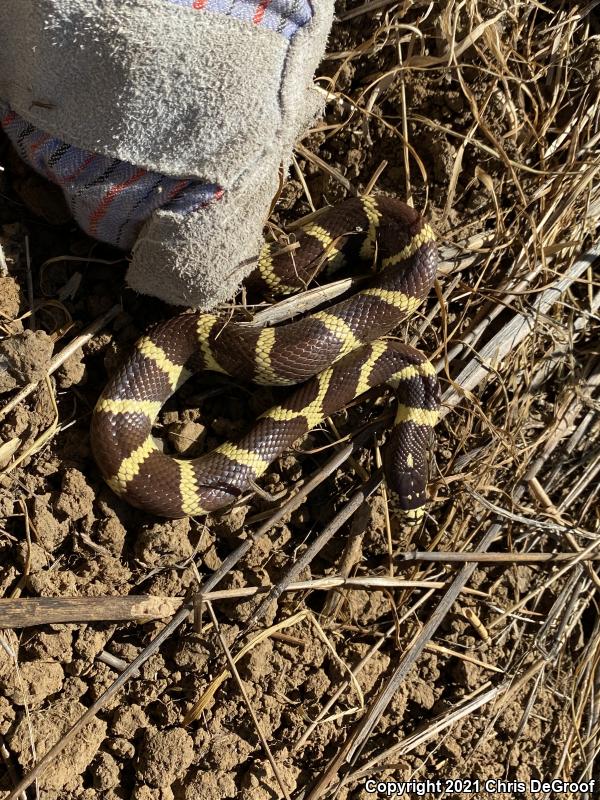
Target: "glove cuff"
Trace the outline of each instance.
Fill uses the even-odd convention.
[[[247,176],[247,181],[234,186],[232,191],[221,193],[193,213],[183,215],[167,210],[156,211],[141,230],[132,252],[132,259],[127,275],[127,284],[138,293],[161,297],[167,303],[206,310],[229,299],[234,295],[243,280],[253,269],[263,241],[262,233],[272,199],[278,189],[279,161],[271,163],[261,162],[263,169]]]
[[[274,148],[291,147],[306,120],[305,97],[315,69],[322,54],[333,13],[333,0],[315,2],[314,17],[287,24],[282,33],[240,19],[160,0],[18,0],[5,0],[0,20],[0,95],[18,114],[47,133],[80,148],[128,162],[142,168],[174,177],[195,178],[229,188],[239,180],[244,169]]]
[[[0,19],[0,96],[11,108],[4,122],[24,158],[75,197],[78,221],[92,235],[122,247],[131,245],[144,219],[127,278],[131,288],[174,304],[206,308],[231,297],[252,267],[260,248],[262,229],[277,187],[280,164],[287,170],[293,144],[318,111],[311,80],[323,52],[333,16],[333,0],[306,0],[297,4],[259,2],[247,21],[209,10],[212,0],[206,0],[200,11],[183,0],[1,0],[4,7]],[[193,184],[183,190],[180,184],[189,180]]]

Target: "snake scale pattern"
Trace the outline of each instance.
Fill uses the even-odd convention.
[[[322,421],[371,388],[386,384],[398,394],[398,410],[384,453],[384,469],[392,508],[413,523],[421,517],[426,503],[428,451],[438,414],[439,392],[434,369],[421,352],[388,336],[400,322],[413,313],[428,293],[435,277],[438,257],[432,229],[419,214],[396,198],[366,196],[349,199],[323,212],[296,234],[298,246],[283,251],[278,243],[264,245],[250,283],[273,294],[288,293],[306,285],[322,269],[333,269],[358,257],[374,265],[373,273],[356,293],[330,307],[281,326],[260,328],[223,315],[189,311],[160,324],[139,340],[131,356],[114,375],[98,401],[92,417],[92,449],[103,476],[111,488],[133,506],[153,514],[171,518],[205,514],[234,503],[287,447]],[[152,436],[152,426],[165,402],[191,374],[206,369],[265,385],[300,385],[287,399],[261,416],[251,430],[236,443],[227,442],[196,459],[183,460],[164,453]]]

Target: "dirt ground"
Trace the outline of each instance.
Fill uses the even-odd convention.
[[[256,542],[217,584],[224,594],[175,630],[63,750],[25,796],[53,800],[206,800],[334,797],[367,800],[368,781],[442,781],[424,797],[594,797],[571,789],[534,793],[529,781],[600,779],[595,760],[599,745],[600,628],[593,557],[598,538],[599,404],[598,269],[574,269],[597,235],[600,206],[597,98],[600,85],[600,27],[587,8],[558,3],[341,2],[318,85],[331,92],[323,121],[303,142],[272,219],[278,227],[367,186],[382,164],[375,191],[406,198],[427,215],[439,234],[443,261],[438,285],[420,314],[398,331],[439,363],[445,413],[437,429],[428,517],[414,530],[390,519],[382,486],[291,579],[307,581],[343,574],[356,579],[353,588],[286,591],[250,629],[247,623],[261,600],[241,595],[244,587],[269,586],[284,578],[375,469],[378,446],[374,437]],[[153,595],[164,598],[190,597],[282,502],[255,495],[233,509],[205,519],[159,521],[127,507],[103,483],[89,448],[90,413],[108,376],[147,326],[174,311],[124,288],[125,255],[86,237],[73,223],[58,191],[30,172],[0,138],[0,238],[6,266],[0,278],[0,584],[3,598]],[[165,627],[169,616],[153,620],[36,625],[2,632],[0,654],[0,747],[5,769],[0,781],[4,798]],[[162,411],[158,427],[171,451],[195,456],[244,431],[278,394],[203,375],[191,380]],[[299,489],[361,426],[384,413],[393,400],[384,393],[335,416],[277,461],[260,485],[271,494]],[[460,553],[476,550],[492,528],[494,559],[477,566],[412,664],[409,653],[461,568]],[[51,358],[116,304],[111,319],[49,376]],[[511,563],[510,554],[583,552],[580,563]],[[408,665],[367,735],[360,729],[400,664]],[[246,643],[252,647],[237,660],[238,679],[227,675],[207,700],[205,691]],[[442,561],[406,562],[406,554],[414,550],[455,554]],[[566,282],[548,305],[535,305],[561,278]],[[36,390],[6,410],[7,404],[30,381]],[[422,796],[416,785],[395,797]],[[374,576],[391,580],[383,587],[368,584]],[[420,581],[421,586],[401,586],[396,579]],[[519,340],[512,324],[528,328]],[[345,749],[359,741],[355,757]]]

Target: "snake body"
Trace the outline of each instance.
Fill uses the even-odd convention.
[[[306,284],[325,265],[336,266],[357,256],[377,264],[377,270],[357,293],[324,310],[277,327],[257,327],[213,313],[187,312],[158,325],[137,343],[131,356],[109,381],[93,412],[91,433],[93,454],[108,485],[131,505],[157,515],[172,518],[209,513],[235,502],[286,448],[328,416],[373,387],[388,383],[399,396],[398,412],[384,454],[384,468],[392,504],[414,521],[420,517],[426,501],[428,449],[440,399],[434,368],[420,351],[386,336],[419,305],[428,293],[436,273],[437,253],[432,230],[417,212],[396,199],[368,196],[347,200],[323,213],[297,234],[298,247],[278,254],[276,245],[264,245],[252,278],[255,285],[274,293],[288,292]],[[303,384],[282,403],[266,412],[240,441],[225,443],[199,458],[184,461],[163,453],[152,437],[152,425],[165,401],[192,374],[200,370],[211,370],[260,384],[277,385]]]

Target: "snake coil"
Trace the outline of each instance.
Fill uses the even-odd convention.
[[[377,271],[357,293],[323,310],[279,327],[255,327],[215,314],[195,312],[181,314],[155,327],[137,343],[130,357],[111,379],[93,411],[91,434],[93,454],[108,485],[131,505],[159,516],[174,518],[211,512],[235,502],[283,451],[314,426],[371,388],[387,383],[399,396],[398,412],[384,454],[384,468],[392,506],[414,522],[422,515],[426,500],[428,449],[438,414],[439,392],[435,371],[421,352],[392,338],[384,338],[424,300],[434,280],[438,258],[432,228],[412,209],[397,199],[368,196],[347,200],[325,211],[296,235],[300,247],[278,255],[276,243],[263,246],[252,280],[255,286],[273,293],[289,292],[307,284],[323,266],[334,268],[357,257],[377,264]],[[303,384],[282,403],[263,414],[238,443],[227,442],[197,459],[184,460],[162,453],[151,435],[152,425],[164,403],[191,374],[206,369],[265,385]]]

